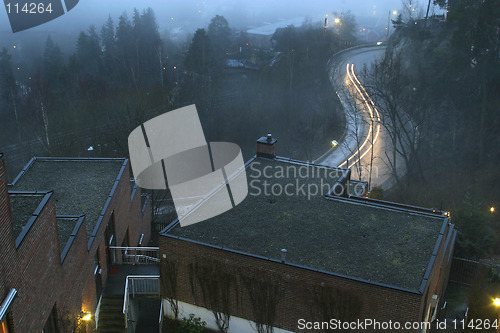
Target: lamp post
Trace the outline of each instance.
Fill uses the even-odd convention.
[[[341,48],[342,34],[342,29],[341,25],[342,25],[341,19],[337,17],[334,21],[337,26],[338,26],[339,36],[339,49]]]

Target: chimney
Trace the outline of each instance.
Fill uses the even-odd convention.
[[[257,140],[257,157],[263,157],[273,159],[276,157],[276,150],[277,142],[278,140],[272,137],[271,133],[270,133],[265,137],[261,137],[261,138]]]

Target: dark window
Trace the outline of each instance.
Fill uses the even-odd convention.
[[[42,333],[57,333],[57,329],[55,317],[56,318],[55,310],[56,312],[55,305],[54,306],[50,314],[44,327],[42,331]]]

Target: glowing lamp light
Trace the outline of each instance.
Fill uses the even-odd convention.
[[[337,18],[333,21],[337,24],[341,23],[340,22],[340,18]]]
[[[395,11],[397,10],[393,11],[393,15],[397,15],[397,11]]]
[[[500,297],[499,299],[498,297],[494,299],[494,305],[496,306],[500,306]]]
[[[495,212],[495,207],[491,207],[490,210],[491,213]]]
[[[91,320],[92,315],[91,314],[91,313],[86,312],[82,312],[81,314],[81,318],[83,321],[87,321]]]
[[[338,144],[339,143],[335,140],[331,140],[333,141],[331,143],[333,147],[336,147]]]

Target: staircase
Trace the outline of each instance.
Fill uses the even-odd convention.
[[[103,294],[101,301],[100,309],[99,314],[98,326],[97,333],[104,332],[124,333],[127,332],[125,326],[125,319],[123,313],[123,295],[115,295],[109,294],[105,295]]]

